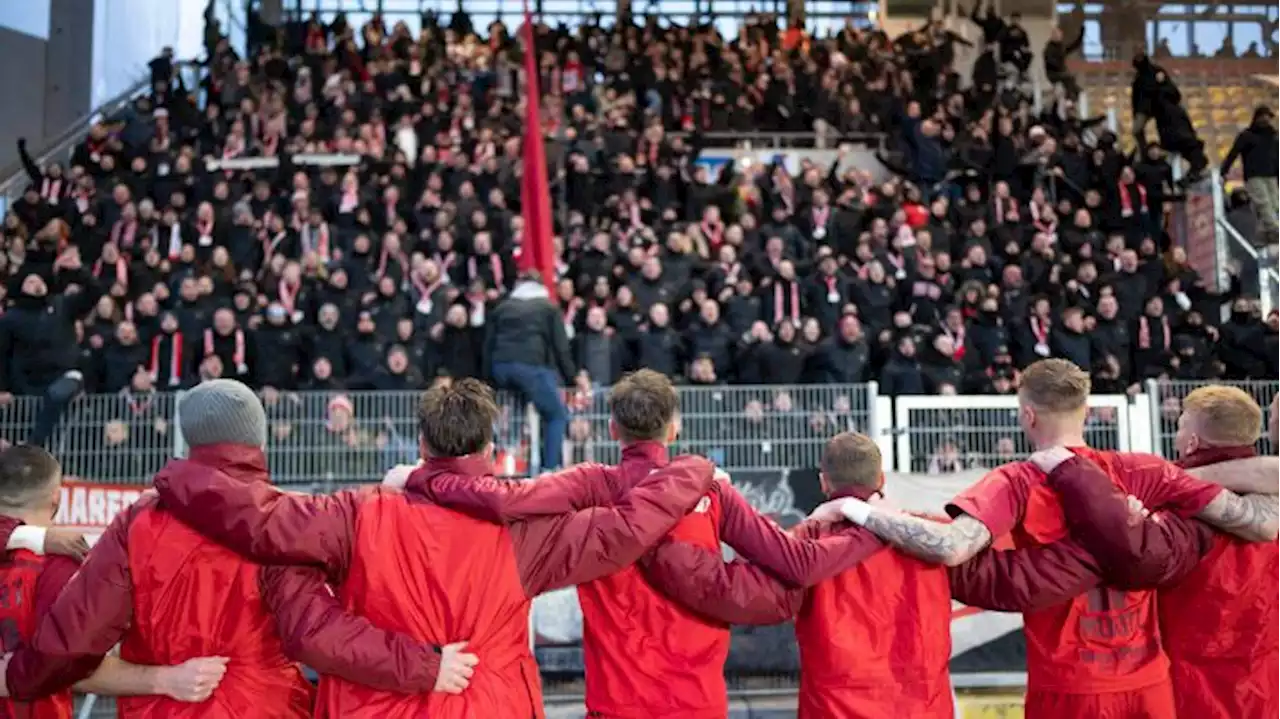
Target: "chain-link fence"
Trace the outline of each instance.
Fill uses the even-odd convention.
[[[1182,401],[1192,390],[1210,383],[1178,380],[1164,381],[1151,380],[1146,384],[1146,391],[1151,399],[1153,410],[1151,434],[1154,446],[1152,451],[1166,458],[1176,458],[1177,454],[1174,441],[1182,408]],[[1263,433],[1257,445],[1260,454],[1275,454],[1277,449],[1271,442],[1265,430],[1270,405],[1280,386],[1276,381],[1223,381],[1214,383],[1238,387],[1252,396],[1264,410]]]

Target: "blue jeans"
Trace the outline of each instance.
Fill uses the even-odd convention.
[[[499,387],[516,391],[533,404],[542,422],[542,447],[540,472],[561,467],[563,444],[568,424],[568,411],[562,400],[559,373],[547,367],[522,363],[495,363],[492,368],[494,381]]]
[[[51,382],[45,390],[38,415],[32,433],[28,439],[30,445],[45,446],[53,434],[62,416],[72,401],[82,388],[82,382],[73,377],[64,375]]]

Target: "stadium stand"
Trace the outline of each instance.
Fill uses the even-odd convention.
[[[1235,265],[1215,277],[1187,251],[1179,218],[1189,194],[1177,156],[1130,153],[1132,65],[1071,61],[1083,98],[1003,77],[975,87],[952,67],[956,54],[985,50],[941,23],[896,37],[852,23],[821,39],[757,14],[733,38],[708,25],[538,26],[539,81],[558,249],[556,295],[570,349],[560,376],[567,414],[566,460],[611,459],[602,389],[635,366],[662,369],[683,383],[684,444],[734,470],[759,471],[760,503],[795,516],[818,499],[788,495],[786,470],[813,467],[825,437],[833,428],[893,432],[876,417],[876,399],[955,395],[973,405],[922,411],[898,438],[898,470],[939,475],[996,465],[1024,451],[1014,415],[987,402],[1016,392],[1019,369],[1042,357],[1065,357],[1092,371],[1098,393],[1151,398],[1151,448],[1166,455],[1180,395],[1206,379],[1242,382],[1265,404],[1275,392],[1280,325],[1275,310],[1263,316],[1257,279]],[[5,315],[0,321],[0,439],[55,445],[71,476],[108,485],[140,484],[183,444],[174,429],[174,393],[210,377],[235,377],[262,391],[272,423],[269,453],[277,482],[318,490],[361,482],[417,455],[411,410],[417,389],[455,376],[493,377],[486,321],[515,288],[522,237],[520,159],[523,49],[508,25],[477,26],[462,12],[419,18],[420,34],[381,16],[358,26],[342,16],[303,17],[276,32],[255,26],[244,57],[215,37],[196,78],[164,56],[153,64],[151,90],[93,128],[69,156],[38,164],[22,147],[29,183],[3,216]],[[1261,105],[1274,104],[1275,84],[1224,61],[1170,74],[1214,168]],[[513,391],[505,396],[500,467],[513,476],[536,470],[544,426]],[[736,637],[735,657],[772,657],[784,677],[795,665],[790,640],[760,630]],[[1129,448],[1127,423],[1107,407],[1095,409],[1090,437],[1103,447]]]

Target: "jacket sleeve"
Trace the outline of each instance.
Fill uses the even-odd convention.
[[[614,506],[590,508],[566,515],[528,520],[510,526],[522,582],[529,597],[557,588],[578,584],[611,574],[631,564],[673,528],[710,488],[713,477],[713,466],[704,457],[680,457],[664,468],[651,473],[631,487]]]
[[[1097,465],[1082,457],[1076,456],[1059,465],[1048,477],[1048,483],[1059,495],[1070,533],[1096,558],[1107,583],[1121,589],[1145,589],[1175,582],[1193,570],[1202,556],[1213,548],[1214,530],[1195,521],[1181,518],[1171,513],[1162,513],[1155,519],[1143,519],[1132,514],[1121,491]]]
[[[44,654],[24,644],[14,652],[6,671],[6,683],[10,698],[21,701],[30,701],[62,691],[94,673],[102,661],[102,656],[89,655],[69,657]],[[54,557],[48,559],[41,571],[34,593],[36,616],[42,616],[50,610],[60,594],[79,568],[76,561],[66,557]],[[27,596],[22,599],[30,602],[33,597]]]
[[[0,515],[0,554],[8,547],[8,543],[15,529],[24,524],[22,521],[11,517]]]
[[[597,464],[584,464],[562,471],[544,474],[526,481],[444,474],[432,477],[429,483],[423,482],[423,492],[438,504],[492,522],[505,524],[539,516],[557,515],[610,504],[612,499],[605,466]]]
[[[793,618],[804,599],[804,590],[786,587],[767,572],[744,561],[725,562],[719,548],[712,549],[669,536],[640,560],[639,564],[647,580],[665,596],[697,614],[724,624],[753,625],[775,624]]]
[[[367,620],[347,612],[330,590],[321,572],[311,567],[276,566],[264,566],[259,572],[265,600],[273,612],[286,656],[312,668],[321,674],[334,676],[380,690],[413,694],[433,691],[440,664],[440,656],[434,647],[424,645],[402,634],[380,629]]]
[[[953,598],[968,606],[997,611],[1012,612],[1035,611],[1067,601],[1094,588],[1102,583],[1101,573],[1092,556],[1074,541],[1067,539],[1039,547],[1011,550],[986,550],[959,566],[948,568]]]
[[[719,495],[721,505],[720,538],[746,560],[768,571],[788,586],[799,588],[810,587],[849,568],[883,545],[879,540],[873,540],[867,532],[841,532],[818,539],[803,539],[788,533],[771,520],[757,512],[727,481],[717,481],[712,487]]]
[[[329,578],[343,578],[352,553],[359,496],[355,491],[345,491],[330,495],[307,495],[284,492],[264,482],[242,482],[219,473],[211,473],[198,482],[172,481],[162,473],[155,478],[155,487],[166,510],[202,534],[258,563],[267,564],[300,564],[322,567]]]
[[[59,595],[56,601],[40,622],[30,645],[37,651],[55,656],[99,659],[107,654],[122,638],[130,626],[133,616],[132,580],[130,575],[128,545],[130,527],[135,517],[156,504],[155,494],[148,492],[126,510],[118,514],[94,547],[81,567]]]

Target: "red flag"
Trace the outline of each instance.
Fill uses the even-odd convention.
[[[525,49],[526,101],[522,162],[521,200],[524,222],[524,228],[518,263],[519,270],[537,270],[551,295],[552,301],[556,300],[555,286],[556,282],[550,195],[540,111],[539,77],[532,17],[526,0],[524,4],[524,24],[522,31]]]

